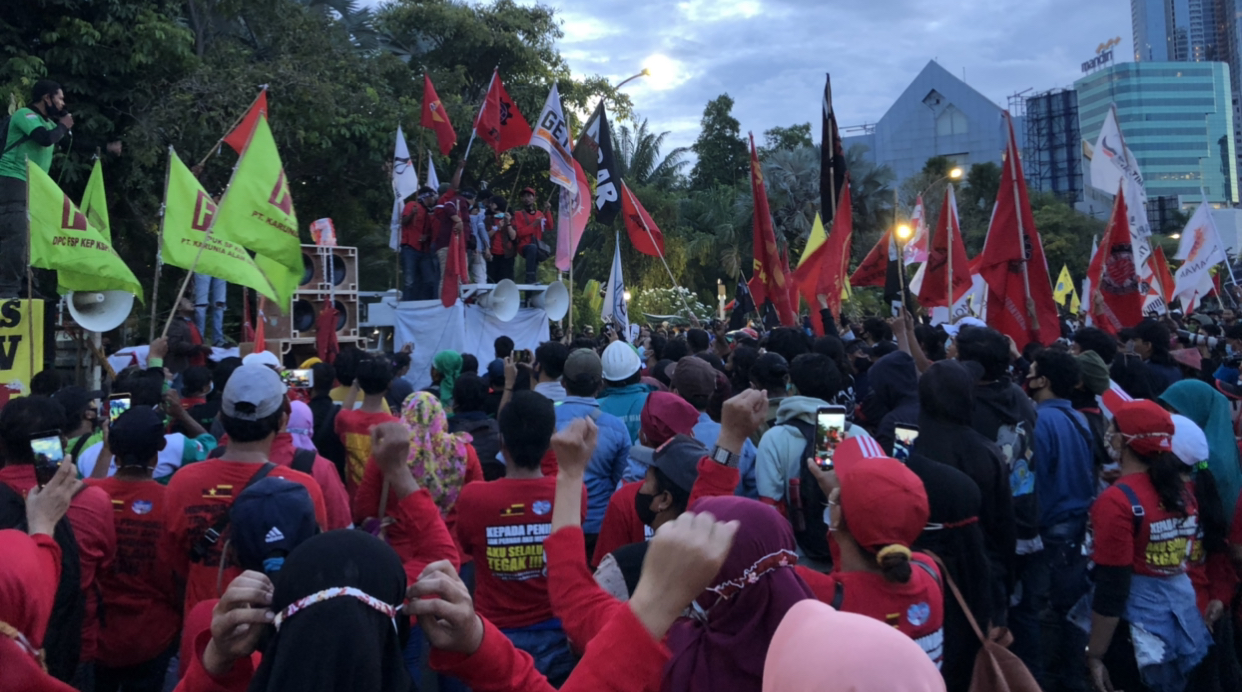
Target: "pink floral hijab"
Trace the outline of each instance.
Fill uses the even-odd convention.
[[[442,516],[446,515],[455,504],[464,483],[468,454],[467,448],[473,437],[467,433],[450,433],[446,414],[439,400],[432,394],[425,392],[416,392],[405,400],[402,412],[403,421],[409,431],[410,449],[407,463],[419,483],[429,491]]]

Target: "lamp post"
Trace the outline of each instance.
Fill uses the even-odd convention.
[[[638,78],[650,75],[650,71],[648,68],[644,68],[641,72],[631,76],[614,86],[614,90],[619,90],[622,86]]]

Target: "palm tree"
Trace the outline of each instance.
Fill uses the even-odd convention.
[[[791,243],[796,240],[803,244],[810,234],[819,205],[820,154],[818,147],[806,146],[795,149],[780,149],[768,153],[763,163],[764,173],[770,208],[778,236],[783,235],[786,242]]]
[[[719,266],[729,277],[736,278],[742,270],[750,267],[751,245],[750,227],[746,222],[750,217],[750,211],[748,207],[739,203],[738,193],[733,186],[718,185],[708,189],[694,192],[689,196],[681,200],[679,212],[682,223],[689,228],[687,248],[690,255],[706,266]]]
[[[614,154],[618,174],[631,188],[651,186],[665,191],[678,186],[682,180],[681,171],[689,164],[684,158],[689,149],[679,146],[661,158],[661,147],[669,132],[663,132],[657,135],[648,130],[648,122],[645,118],[632,129],[626,125],[620,125],[616,130]]]
[[[852,256],[857,260],[861,259],[871,248],[885,228],[890,224],[892,217],[892,187],[896,176],[887,165],[878,166],[867,157],[868,148],[863,145],[854,145],[845,153],[850,174],[850,188],[854,227]]]

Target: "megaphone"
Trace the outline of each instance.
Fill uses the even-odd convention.
[[[561,319],[567,314],[570,304],[570,297],[566,285],[560,281],[555,281],[547,286],[545,291],[531,298],[530,303],[532,307],[544,309],[549,320],[556,321]]]
[[[498,321],[505,322],[511,321],[516,315],[520,306],[520,293],[514,281],[506,279],[496,284],[492,290],[478,299],[477,304],[484,308],[489,310]]]
[[[120,326],[129,315],[135,298],[134,294],[117,290],[99,291],[71,292],[67,295],[67,306],[71,316],[77,324],[88,331],[97,332],[105,332]]]

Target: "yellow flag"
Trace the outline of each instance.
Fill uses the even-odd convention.
[[[819,214],[816,214],[812,229],[803,252],[800,257],[799,261],[799,265],[810,257],[812,253],[827,241],[827,234]]]
[[[1070,304],[1070,314],[1079,314],[1081,306],[1079,297],[1076,288],[1072,288]]]
[[[212,223],[212,235],[230,241],[279,263],[296,272],[302,272],[301,242],[290,190],[273,137],[265,116],[260,114],[251,138],[241,156]]]
[[[283,313],[291,310],[291,299],[301,280],[303,269],[292,270],[282,264],[263,255],[256,254],[254,258],[256,264],[268,278],[277,296],[277,302],[276,307]]]
[[[133,273],[111,246],[90,223],[88,219],[46,173],[34,163],[27,161],[31,260],[33,266],[74,274],[87,281],[90,285],[72,286],[71,290],[118,290],[132,293],[141,301],[143,297],[142,288]]]
[[[96,229],[104,240],[111,244],[110,222],[102,171],[101,161],[96,158],[85,190],[80,208],[92,227]],[[64,294],[73,291],[107,290],[114,287],[101,288],[97,277],[91,274],[80,274],[69,271],[60,271],[58,275],[58,292]]]
[[[1059,304],[1064,306],[1068,295],[1074,290],[1073,282],[1067,267],[1064,264],[1056,283],[1054,291],[1054,301]]]
[[[229,283],[249,287],[272,300],[277,300],[278,295],[267,278],[244,248],[220,236],[221,228],[212,233],[205,246],[206,232],[218,210],[217,206],[188,168],[170,147],[168,181],[165,196],[165,213],[162,224],[162,259],[166,264],[189,270],[193,265],[195,272],[222,279]]]

